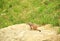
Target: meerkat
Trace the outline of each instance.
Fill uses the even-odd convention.
[[[31,28],[31,30],[36,30],[40,32],[42,31],[37,29],[38,27],[38,25],[32,23],[28,23],[28,24]]]

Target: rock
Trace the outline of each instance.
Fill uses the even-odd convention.
[[[12,41],[15,40],[13,38],[18,35],[20,32],[24,30],[30,30],[30,26],[28,24],[16,24],[16,25],[9,26],[2,29],[0,29],[0,41],[8,41],[8,40],[10,41],[10,40]],[[13,39],[13,40],[12,40]]]
[[[8,29],[9,30],[21,31],[22,30],[30,30],[30,26],[27,24],[23,24],[25,23],[21,24],[18,24],[6,27],[2,29],[0,29],[0,31],[7,29],[6,30]]]
[[[41,32],[47,31],[57,33],[57,32],[51,24],[49,24],[42,26],[37,28],[37,29],[43,31]]]
[[[22,41],[40,41],[47,40],[51,40],[51,41],[55,40],[54,36],[55,38],[56,34],[50,34],[49,32],[47,33],[35,31],[27,31],[22,39]],[[53,40],[51,39],[53,38]]]
[[[18,25],[14,25],[4,28],[0,29],[0,41],[60,41],[60,35],[57,35],[57,34],[54,30],[48,29],[47,30],[48,26],[45,25],[45,27],[43,26],[39,27],[39,31],[40,30],[42,31],[40,32],[36,30],[30,30],[30,26],[27,24],[16,24]],[[49,28],[50,28],[51,27],[49,27]]]
[[[52,28],[58,33],[59,35],[60,33],[60,27],[56,26]]]

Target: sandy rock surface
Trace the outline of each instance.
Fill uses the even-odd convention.
[[[60,41],[60,35],[57,35],[56,31],[49,27],[52,27],[51,25],[49,26],[48,25],[42,26],[37,28],[42,31],[40,32],[36,30],[37,31],[33,30],[30,30],[30,26],[27,24],[15,24],[17,25],[13,25],[5,28],[0,29],[0,41]],[[48,28],[48,29],[47,30],[47,28]]]

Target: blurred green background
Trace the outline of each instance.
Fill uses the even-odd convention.
[[[56,26],[60,26],[60,0],[0,0],[0,28],[6,27],[10,25],[17,24],[30,22],[42,25],[45,24],[52,24]]]

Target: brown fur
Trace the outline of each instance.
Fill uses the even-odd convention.
[[[28,24],[31,28],[31,30],[33,30],[42,31],[37,29],[38,27],[38,25],[32,23],[28,23]]]

